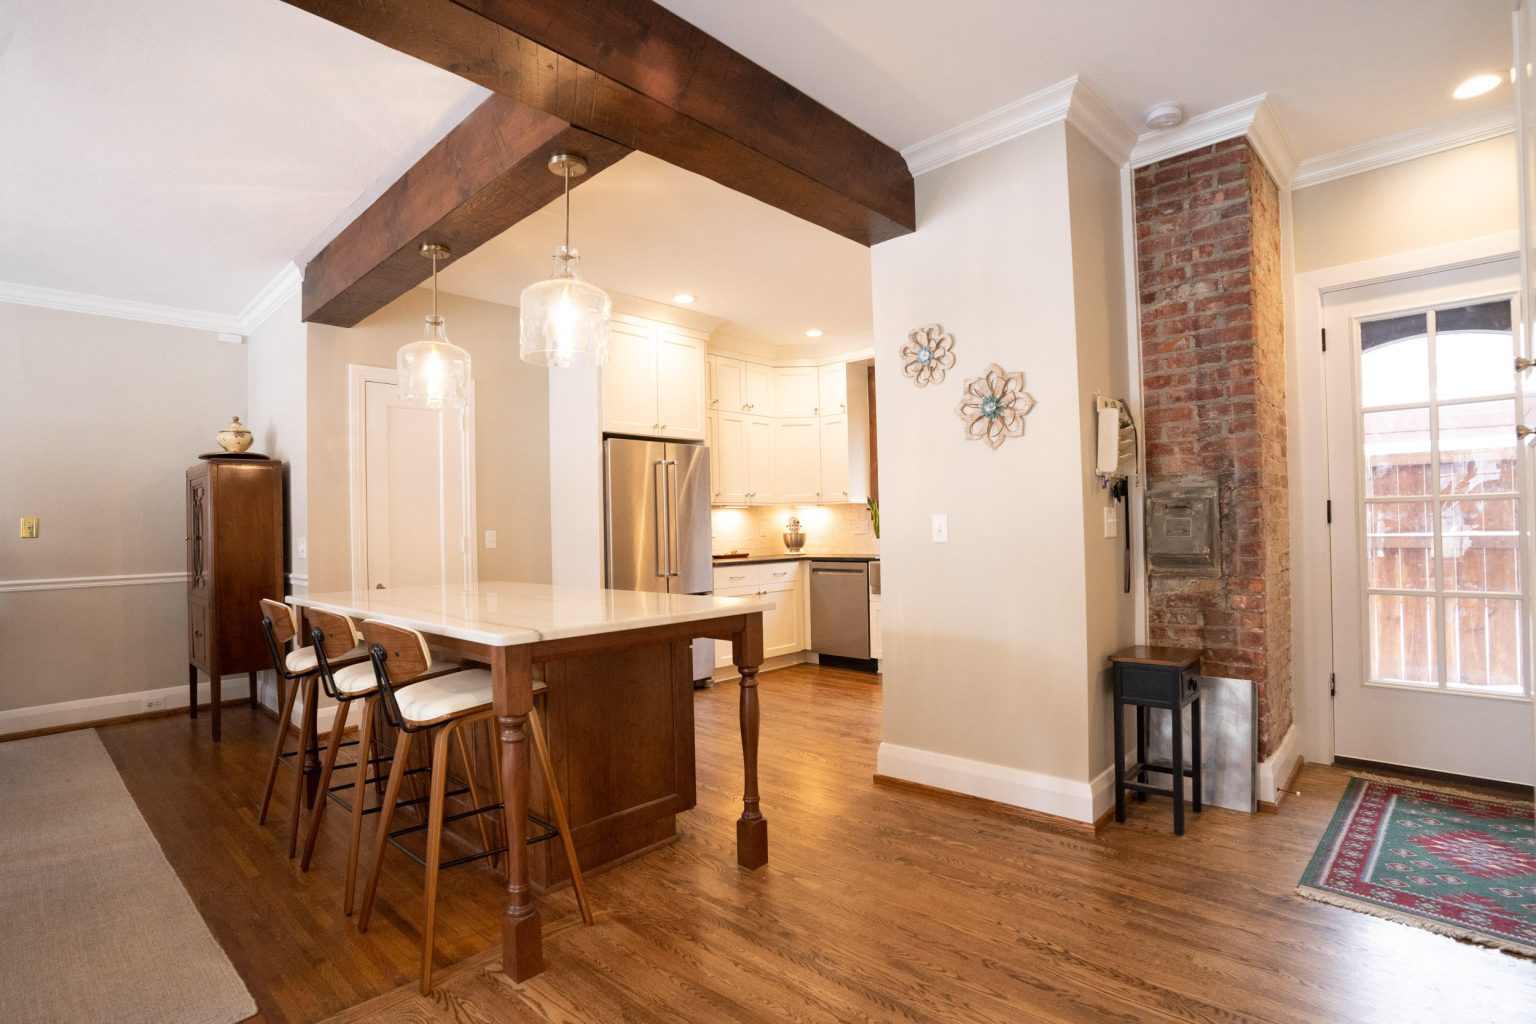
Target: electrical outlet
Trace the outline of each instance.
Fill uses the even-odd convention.
[[[299,559],[307,559],[307,539],[303,537],[299,537],[296,542],[295,556]]]
[[[484,536],[485,549],[495,549],[497,546],[497,533],[493,530],[486,530]]]
[[[146,711],[151,711],[164,709],[166,702],[164,697],[149,698],[145,700],[144,707]]]
[[[932,516],[932,542],[937,543],[947,543],[948,539],[948,531],[947,514],[936,514]]]
[[[1113,507],[1103,509],[1103,534],[1104,538],[1113,538],[1118,536],[1118,513],[1117,509]]]
[[[19,536],[23,539],[37,539],[39,535],[40,524],[39,517],[35,516],[24,516],[20,518],[20,529]]]

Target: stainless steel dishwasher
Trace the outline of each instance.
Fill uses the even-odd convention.
[[[868,562],[812,561],[810,570],[811,622],[812,649],[817,654],[868,660],[870,653],[869,569]]]

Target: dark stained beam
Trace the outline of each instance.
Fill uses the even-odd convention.
[[[422,242],[444,242],[457,259],[560,196],[564,182],[546,168],[550,155],[563,150],[582,154],[589,166],[588,176],[572,179],[573,188],[631,152],[627,148],[568,125],[561,119],[495,94],[482,103],[311,260],[305,268],[302,305],[304,320],[349,328],[430,277],[431,263],[418,253]]]
[[[285,0],[292,4],[623,147],[641,150],[868,246],[915,229],[914,184],[901,154],[652,0]]]

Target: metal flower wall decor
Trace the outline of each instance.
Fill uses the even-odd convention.
[[[982,440],[995,451],[1007,437],[1019,437],[1024,435],[1024,417],[1033,407],[1036,401],[1024,389],[1023,371],[1009,372],[996,363],[989,366],[983,376],[965,379],[963,396],[956,411],[964,422],[967,440]]]
[[[900,350],[904,374],[912,378],[919,387],[942,383],[946,372],[955,365],[954,338],[936,322],[909,332],[907,341]]]

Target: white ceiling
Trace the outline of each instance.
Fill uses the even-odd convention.
[[[829,342],[869,330],[871,313],[869,249],[662,160],[636,152],[580,185],[572,194],[572,244],[582,253],[582,276],[609,291],[666,303],[678,292],[692,293],[697,300],[689,309],[727,321],[719,330],[779,345],[807,344],[806,329],[820,328]],[[441,271],[440,287],[454,293],[516,306],[523,287],[550,275],[552,252],[563,239],[563,203],[558,200]]]
[[[305,257],[484,95],[477,87],[274,0],[0,1],[0,282],[238,315],[289,260]],[[1076,74],[1133,126],[1154,101],[1177,100],[1195,115],[1265,91],[1302,159],[1511,101],[1508,86],[1468,103],[1448,96],[1462,77],[1508,66],[1510,0],[1264,0],[948,0],[661,1],[885,141],[901,149]],[[831,339],[868,329],[868,259],[859,247],[658,161],[636,155],[577,191],[575,241],[587,256],[588,277],[613,291],[666,301],[679,289],[698,294],[696,309],[729,321],[732,332],[790,345],[815,325]],[[557,212],[548,209],[444,273],[446,288],[511,302],[528,281],[543,275],[558,235]]]
[[[438,123],[482,91],[463,80],[383,47],[275,0],[5,0],[0,5],[0,239],[0,281],[220,313],[237,313],[385,171],[429,135],[447,130]]]
[[[752,3],[722,3],[718,0],[658,0],[666,6],[899,150],[1077,74],[1134,129],[1152,103],[1178,101],[1193,116],[1267,91],[1300,160],[1513,100],[1508,85],[1475,101],[1452,100],[1450,91],[1470,74],[1510,68],[1512,0],[944,0],[758,0]]]

